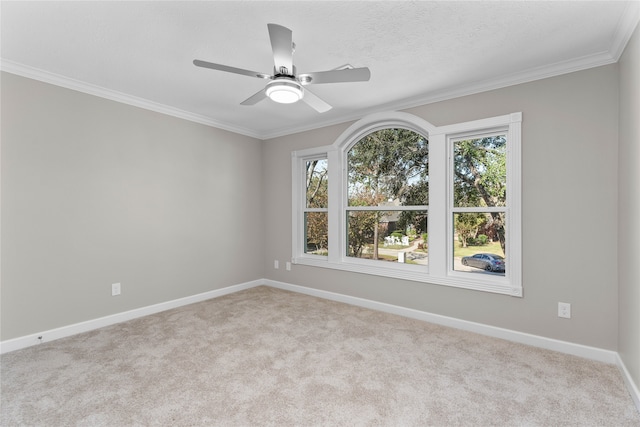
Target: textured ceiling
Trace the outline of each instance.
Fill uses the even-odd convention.
[[[153,2],[1,2],[1,69],[263,139],[359,118],[370,112],[401,108],[614,62],[618,59],[639,18],[638,2],[596,1],[409,2],[405,1],[369,2],[301,1],[293,2],[243,1],[223,2],[157,1]],[[252,107],[238,104],[264,86],[264,80],[196,67],[192,64],[194,58],[271,74],[274,67],[266,23],[275,23],[291,28],[296,46],[294,61],[299,73],[328,70],[347,64],[371,69],[371,81],[308,86],[313,92],[334,107],[322,115],[303,103],[281,105],[267,99]]]

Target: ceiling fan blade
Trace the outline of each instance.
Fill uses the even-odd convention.
[[[262,89],[256,93],[242,102],[241,101],[241,105],[254,105],[262,100],[266,98],[265,90],[263,89]]]
[[[302,99],[305,102],[310,106],[320,113],[323,113],[330,110],[332,106],[328,104],[307,89],[304,89],[304,95]]]
[[[206,68],[227,72],[265,79],[271,78],[271,76],[266,74],[244,69],[203,61],[195,59],[193,62],[195,66]]]
[[[298,77],[302,84],[319,84],[330,83],[353,82],[368,81],[371,75],[370,71],[366,66],[361,68],[350,68],[301,74]]]
[[[274,57],[275,74],[280,74],[283,66],[287,69],[286,74],[293,75],[293,50],[292,31],[285,27],[275,24],[269,23],[268,28],[269,34]]]

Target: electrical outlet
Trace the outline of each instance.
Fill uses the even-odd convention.
[[[567,318],[567,319],[571,318],[571,305],[572,304],[568,303],[559,302],[558,305],[558,317],[563,318]]]
[[[289,271],[291,270],[291,262],[286,262],[286,270]]]
[[[278,260],[274,260],[274,269],[279,269],[279,262]]]
[[[111,285],[112,287],[112,296],[116,296],[121,294],[121,284],[119,283],[115,283]]]

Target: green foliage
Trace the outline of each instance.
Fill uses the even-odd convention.
[[[426,211],[402,211],[399,216],[397,224],[398,228],[403,229],[411,229],[414,234],[419,234],[427,230],[427,216],[428,216]]]
[[[368,245],[372,245],[376,237],[376,231],[379,221],[378,212],[362,211],[354,211],[349,213],[348,220],[348,242],[349,256],[358,257],[362,257],[363,249]]]
[[[467,246],[486,246],[488,243],[488,238],[485,234],[481,234],[474,237],[468,237],[466,242]],[[459,236],[459,241],[462,242],[462,241]]]
[[[361,257],[364,248],[368,245],[373,245],[374,251],[373,259],[377,259],[377,245],[372,244],[379,240],[378,231],[378,225],[383,215],[383,211],[350,211],[348,217],[348,234],[347,232],[349,256],[357,257]],[[363,191],[355,196],[350,206],[375,206],[381,201],[379,196]]]
[[[407,230],[406,233],[410,240],[414,240],[417,236],[417,232],[416,228],[413,224],[409,224],[405,229]]]
[[[478,139],[458,141],[454,145],[454,166],[455,170],[454,179],[454,200],[455,206],[461,206],[477,207],[484,206],[493,207],[506,205],[506,139],[503,135]]]
[[[355,195],[360,195],[364,191],[368,192],[375,198],[379,198],[383,200],[397,200],[402,204],[427,205],[428,157],[428,140],[421,135],[409,130],[388,128],[372,132],[361,139],[348,151],[349,197],[350,205]]]
[[[477,236],[475,240],[477,245],[483,246],[488,244],[488,237],[486,236],[487,235],[481,234]]]
[[[405,235],[401,232],[399,231],[395,231],[391,233],[391,236],[398,238],[401,238]]]
[[[485,220],[485,216],[480,213],[457,213],[454,217],[455,230],[458,236],[458,239],[462,245],[462,247],[467,247],[471,239],[475,238],[479,227]]]
[[[504,253],[501,247],[499,242],[490,242],[479,251],[478,247],[471,246],[463,249],[461,243],[455,241],[454,246],[454,257],[472,256],[480,251],[484,252],[493,253],[504,256]]]
[[[506,146],[507,140],[503,134],[489,137],[469,140],[456,141],[454,145],[454,206],[461,207],[501,207],[506,206]],[[490,230],[490,234],[497,237],[503,250],[505,249],[505,242],[504,213],[494,213],[488,214],[486,225]],[[457,230],[464,247],[467,243],[466,238],[474,237],[478,230],[467,230],[469,223],[465,220],[461,226],[461,230]]]
[[[396,205],[426,205],[428,198],[428,139],[408,129],[388,128],[369,133],[354,144],[347,154],[348,166],[348,206],[383,206],[391,201]],[[381,211],[350,211],[348,222],[348,245],[350,256],[361,256],[366,244],[373,247],[373,258],[378,259],[378,243],[380,239],[378,226],[385,213]],[[426,231],[426,212],[403,211],[399,216],[397,225],[400,230],[407,230],[411,227],[418,232]]]

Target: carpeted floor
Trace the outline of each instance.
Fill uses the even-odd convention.
[[[15,426],[351,426],[640,426],[640,416],[615,366],[348,305],[263,286],[2,355],[1,360],[1,426]]]

